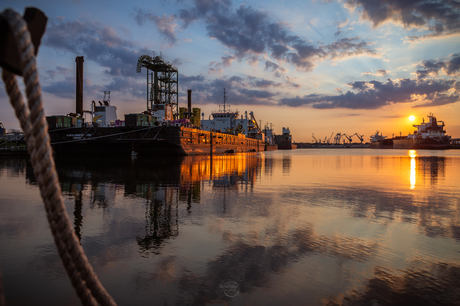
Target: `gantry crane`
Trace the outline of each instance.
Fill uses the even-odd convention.
[[[155,52],[152,57],[148,55],[143,55],[139,57],[137,65],[137,73],[140,73],[142,67],[147,68],[147,109],[150,110],[155,109],[157,104],[170,104],[172,107],[173,115],[178,117],[178,69],[163,59],[160,52],[160,56],[155,56]]]

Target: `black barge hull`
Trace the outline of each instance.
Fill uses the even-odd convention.
[[[57,128],[50,128],[49,133],[54,153],[61,155],[77,155],[110,156],[123,156],[136,155],[143,156],[162,155],[173,156],[217,154],[247,152],[264,152],[264,143],[260,140],[247,138],[243,135],[232,135],[179,126],[129,127],[125,126],[119,127],[83,127]]]

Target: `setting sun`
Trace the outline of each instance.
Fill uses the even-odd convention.
[[[409,117],[410,122],[411,121],[414,121],[415,119],[415,115],[414,117],[413,115]]]

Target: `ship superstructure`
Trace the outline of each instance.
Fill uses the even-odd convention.
[[[434,115],[431,113],[427,116],[430,122],[425,122],[424,117],[421,124],[415,124],[412,126],[418,129],[414,133],[410,134],[406,137],[399,137],[393,139],[393,148],[400,149],[446,149],[450,147],[450,141],[451,137],[446,135],[446,132],[444,128],[445,125],[443,121],[438,121]]]
[[[293,142],[289,127],[283,127],[282,130],[282,135],[277,135],[275,136],[275,140],[278,146],[278,149],[283,150],[287,150],[296,149],[297,145]]]
[[[387,136],[383,136],[379,131],[376,131],[376,133],[370,137],[370,148],[377,149],[392,149],[393,147],[393,139],[387,139]]]
[[[422,139],[431,138],[441,138],[446,137],[444,127],[445,125],[443,121],[438,121],[434,115],[431,112],[428,116],[429,122],[425,123],[425,119],[423,117],[422,123],[418,125],[415,124],[412,126],[418,128],[413,134],[409,134],[407,138],[424,138]]]
[[[242,134],[249,138],[253,139],[264,140],[264,136],[263,132],[254,116],[254,112],[245,112],[245,114],[240,116],[238,111],[230,111],[229,107],[226,102],[226,93],[224,87],[224,100],[219,111],[213,112],[208,120],[202,119],[201,122],[201,128],[208,131],[215,131],[227,133],[234,135]]]

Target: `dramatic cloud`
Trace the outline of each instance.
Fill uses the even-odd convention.
[[[254,79],[250,81],[250,84],[255,87],[262,88],[271,88],[281,86],[281,83],[277,83],[273,81],[264,79],[258,79],[252,78]]]
[[[309,41],[298,36],[290,34],[289,30],[284,24],[273,21],[267,13],[256,10],[248,5],[242,5],[233,10],[231,1],[202,1],[196,0],[193,8],[180,10],[178,15],[186,27],[192,22],[197,20],[204,21],[209,37],[216,39],[225,46],[233,50],[237,58],[252,57],[262,55],[269,55],[279,61],[285,61],[295,66],[298,70],[309,71],[313,69],[317,62],[327,58],[338,59],[365,54],[374,56],[378,53],[372,48],[370,43],[362,40],[358,37],[340,39],[330,44],[324,45],[314,45]],[[275,63],[269,59],[266,63],[266,69],[270,68],[275,74],[281,72],[272,66],[267,68],[267,63]]]
[[[446,75],[453,76],[459,76],[460,68],[460,54],[453,54],[450,60],[443,61],[439,61],[431,60],[423,61],[420,65],[424,70],[416,70],[416,74],[418,78],[425,78],[428,76],[434,76],[438,75],[438,74],[441,69]]]
[[[436,97],[429,102],[422,104],[413,106],[415,107],[413,108],[425,107],[429,107],[438,106],[455,103],[460,101],[460,96],[457,94],[450,94],[452,95],[444,94],[437,94]]]
[[[222,58],[222,65],[225,66],[231,66],[232,61],[236,60],[237,59],[233,56],[225,56],[223,57]]]
[[[139,83],[137,79],[130,77],[114,77],[111,82],[107,85],[105,90],[109,90],[112,92],[117,92],[128,93],[132,96],[138,98],[146,98],[146,89],[144,81]]]
[[[70,52],[76,55],[84,55],[86,60],[92,60],[106,68],[105,73],[112,76],[136,76],[136,68],[137,60],[141,55],[150,53],[148,50],[139,48],[131,42],[120,37],[114,29],[108,26],[104,26],[96,22],[66,21],[62,19],[50,19],[43,39],[43,44],[49,47]]]
[[[328,56],[333,59],[342,58],[360,55],[365,54],[373,56],[377,55],[376,51],[370,48],[370,43],[363,41],[359,41],[360,37],[355,37],[353,38],[343,38],[328,45],[324,46],[324,48],[327,52]]]
[[[211,62],[210,65],[209,72],[212,73],[222,73],[223,71],[223,67],[227,67],[231,66],[231,63],[237,58],[234,56],[223,56],[222,58],[221,56],[222,62]]]
[[[352,10],[356,9],[360,10],[364,19],[372,22],[375,28],[386,22],[390,21],[402,25],[407,28],[426,28],[432,33],[427,36],[428,37],[450,34],[460,32],[460,6],[458,1],[446,0],[414,0],[410,1],[404,0],[376,0],[372,1],[364,0],[346,0],[346,5]]]
[[[278,94],[269,90],[283,86],[283,84],[274,82],[270,80],[262,79],[248,76],[244,78],[237,76],[233,76],[229,78],[225,78],[209,80],[200,75],[196,76],[187,76],[179,75],[180,85],[183,90],[191,89],[194,94],[194,103],[199,104],[220,104],[223,100],[223,90],[225,89],[228,103],[232,105],[271,105],[275,104],[274,97]]]
[[[292,81],[292,78],[288,76],[286,76],[286,84],[292,87],[296,88],[300,88],[301,86],[298,84]]]
[[[265,70],[268,71],[273,72],[276,77],[282,77],[287,71],[287,69],[283,67],[282,67],[275,63],[269,60],[268,59],[265,63]]]
[[[75,93],[76,87],[74,78],[69,77],[61,81],[53,82],[48,85],[42,86],[42,91],[53,94],[58,97],[63,98],[70,98],[75,99]],[[96,99],[95,96],[100,96],[103,91],[108,90],[106,86],[98,85],[92,85],[88,80],[84,80],[84,93],[85,97],[90,97],[89,99]]]
[[[303,97],[287,98],[282,99],[279,104],[295,107],[303,105],[310,105],[315,108],[320,109],[342,108],[357,109],[376,109],[394,103],[405,103],[419,101],[426,101],[426,103],[414,107],[420,107],[449,104],[459,102],[459,96],[456,94],[449,94],[448,91],[456,87],[457,82],[453,80],[419,80],[403,79],[396,81],[389,79],[385,83],[377,81],[360,81],[347,84],[357,93],[349,91],[344,94],[336,95],[329,95],[311,94]]]
[[[368,75],[383,76],[388,75],[388,71],[383,69],[379,69],[375,72],[365,72],[361,74],[364,75]]]
[[[46,73],[49,77],[50,78],[54,80],[54,77],[58,75],[62,75],[66,76],[73,72],[72,70],[64,67],[58,66],[56,66],[55,70],[51,69],[46,71]],[[42,75],[42,77],[46,78],[47,77]]]
[[[183,85],[187,85],[197,82],[201,83],[205,81],[205,80],[204,76],[199,75],[197,76],[188,76],[180,74],[179,75],[179,84]]]
[[[176,37],[175,30],[177,23],[175,23],[176,17],[175,15],[169,15],[169,16],[165,14],[161,17],[155,15],[149,12],[145,12],[138,8],[134,18],[138,24],[138,25],[143,26],[147,20],[148,21],[152,22],[158,29],[160,33],[164,38],[170,45],[174,45],[177,41]]]

